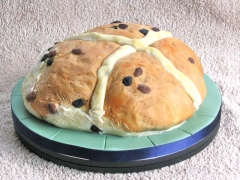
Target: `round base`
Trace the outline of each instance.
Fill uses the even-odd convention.
[[[145,137],[122,137],[107,135],[102,135],[58,128],[35,118],[27,112],[23,104],[21,93],[21,88],[22,80],[18,82],[12,93],[12,115],[16,132],[22,142],[33,152],[40,156],[57,164],[62,165],[81,170],[108,173],[120,173],[144,171],[171,165],[191,157],[206,147],[215,137],[219,128],[221,115],[221,97],[218,89],[214,82],[206,75],[204,76],[208,91],[208,95],[199,109],[194,116],[176,128],[158,134]]]

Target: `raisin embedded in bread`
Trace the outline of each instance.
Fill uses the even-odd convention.
[[[156,132],[167,129],[181,123],[193,115],[196,110],[203,101],[206,95],[206,86],[203,77],[203,68],[199,59],[193,50],[180,40],[172,37],[170,33],[154,27],[130,23],[124,23],[117,21],[110,24],[97,27],[79,35],[71,36],[49,48],[41,57],[38,64],[26,77],[23,84],[23,97],[25,106],[32,114],[53,124],[60,127],[102,133],[121,135],[144,135],[144,132],[152,131]]]

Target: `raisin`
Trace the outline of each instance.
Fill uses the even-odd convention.
[[[78,99],[72,102],[72,105],[77,108],[81,107],[86,104],[85,100],[81,98],[79,99]]]
[[[48,56],[49,58],[53,57],[57,54],[56,51],[52,51],[50,52],[49,52]]]
[[[26,100],[29,102],[34,100],[36,97],[36,91],[33,91],[26,96]]]
[[[146,29],[140,29],[139,32],[140,32],[144,35],[146,35],[149,31]]]
[[[121,21],[114,21],[109,24],[120,23],[121,23]]]
[[[126,76],[125,78],[124,76],[122,83],[126,86],[130,86],[132,83],[132,77],[130,76]]]
[[[156,32],[160,31],[159,28],[155,27],[152,27],[152,30]]]
[[[94,132],[98,133],[101,132],[101,128],[100,130],[96,125],[92,125],[90,128],[91,131]]]
[[[125,29],[129,26],[126,24],[119,24],[118,28],[119,27],[121,29]]]
[[[142,75],[143,71],[141,67],[139,67],[135,69],[134,76],[137,77],[141,75]]]
[[[47,66],[51,66],[54,60],[53,58],[49,59],[47,62]]]
[[[73,49],[72,52],[74,54],[81,54],[82,52],[80,48],[75,48],[77,49]]]
[[[48,57],[48,54],[44,54],[41,60],[41,62],[45,61]]]
[[[149,94],[151,90],[151,88],[143,84],[139,84],[137,88],[139,90],[143,93],[145,94]]]
[[[53,114],[57,113],[56,105],[54,103],[50,102],[48,105],[48,109],[51,114]]]
[[[195,64],[195,62],[193,58],[191,57],[188,58],[188,59],[190,63]]]

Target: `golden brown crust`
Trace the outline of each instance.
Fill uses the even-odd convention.
[[[150,26],[143,25],[130,23],[112,23],[114,24],[110,24],[96,27],[96,28],[86,31],[87,32],[98,32],[98,33],[114,35],[122,36],[130,38],[140,38],[145,37],[143,36],[145,35],[138,30],[145,29],[150,31],[152,27]],[[119,28],[122,26],[120,25],[127,25],[127,28],[123,29]],[[113,28],[116,27],[117,29]]]
[[[166,129],[182,122],[193,115],[195,111],[192,101],[179,81],[169,73],[164,70],[160,62],[144,52],[138,52],[124,58],[116,63],[112,74],[109,79],[107,92],[105,102],[105,106],[106,116],[113,120],[117,124],[121,124],[125,131],[133,131],[138,132],[153,129]],[[206,86],[203,77],[203,68],[199,59],[192,49],[180,40],[175,38],[165,38],[153,44],[152,46],[160,50],[175,66],[178,69],[190,78],[194,82],[198,89],[203,100],[206,95]],[[141,93],[136,87],[140,84],[146,84],[151,88],[151,92],[148,94]],[[126,76],[131,76],[134,78],[133,83],[131,86],[123,86],[122,79]],[[134,77],[134,70],[139,67],[143,68],[143,75],[138,77]]]
[[[192,101],[178,80],[169,73],[164,70],[160,62],[145,52],[137,52],[121,59],[115,65],[113,72],[109,78],[107,91],[105,101],[105,110],[106,112],[105,116],[108,117],[117,124],[121,124],[125,131],[133,131],[138,132],[153,129],[166,129],[185,120],[194,113],[194,109]],[[139,84],[143,84],[151,88],[150,94],[144,94],[137,88]],[[122,79],[127,76],[132,76],[133,80],[133,84],[130,86],[123,86]],[[143,75],[134,78],[134,70],[139,67],[143,68]]]
[[[199,58],[193,50],[183,42],[180,40],[176,38],[165,38],[153,44],[152,46],[160,50],[164,55],[167,58],[173,63],[175,67],[189,77],[194,83],[197,87],[202,98],[203,100],[206,96],[207,91],[206,90],[206,86],[203,77],[203,68]]]
[[[166,129],[182,122],[193,115],[195,110],[192,100],[187,93],[180,82],[170,73],[165,70],[157,59],[145,52],[136,52],[122,58],[117,61],[108,80],[104,105],[105,117],[111,120],[117,128],[130,132],[138,132],[157,129]],[[74,101],[79,99],[83,99],[85,103],[81,109],[87,113],[91,107],[90,103],[97,81],[97,71],[107,57],[121,46],[112,42],[73,40],[60,42],[50,51],[56,51],[53,61],[34,88],[34,92],[38,92],[31,103],[32,108],[44,118],[50,113],[56,113],[55,109],[60,105],[67,107],[71,106]],[[189,77],[195,84],[203,100],[206,95],[206,87],[203,78],[203,68],[201,63],[195,52],[179,39],[173,38],[165,38],[150,45],[161,51],[165,57],[173,63],[175,67]],[[123,36],[130,38],[140,38],[144,37],[144,31],[138,31],[143,29],[150,32],[153,27],[128,23],[115,23],[98,27],[86,32],[95,32]],[[132,85],[127,85],[123,83],[125,77],[131,77],[132,81]]]
[[[74,100],[82,98],[87,102],[84,108],[89,108],[92,94],[94,90],[97,80],[97,70],[101,65],[104,59],[121,46],[111,42],[96,42],[76,40],[73,41],[64,41],[56,45],[52,50],[52,51],[56,50],[57,54],[54,57],[54,61],[51,66],[47,67],[46,72],[41,76],[40,81],[36,84],[35,88],[37,92],[37,95],[34,101],[31,102],[32,107],[43,117],[46,117],[49,113],[48,103],[53,102],[57,105],[62,104],[60,105],[70,106]],[[81,54],[76,54],[72,53],[72,49],[77,49],[80,48],[82,52]],[[81,109],[86,111],[88,109]]]

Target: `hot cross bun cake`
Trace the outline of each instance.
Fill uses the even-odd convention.
[[[25,78],[22,89],[24,103],[29,112],[38,118],[62,128],[67,128],[84,131],[91,131],[99,133],[111,134],[123,136],[132,135],[145,135],[149,133],[157,133],[172,127],[181,123],[192,116],[202,103],[206,95],[206,86],[203,77],[203,68],[200,60],[193,50],[180,40],[172,37],[171,33],[164,31],[160,31],[158,28],[144,25],[116,21],[109,24],[100,26],[85,32],[79,35],[71,36],[60,42],[56,43],[42,54],[35,68],[33,68]]]

